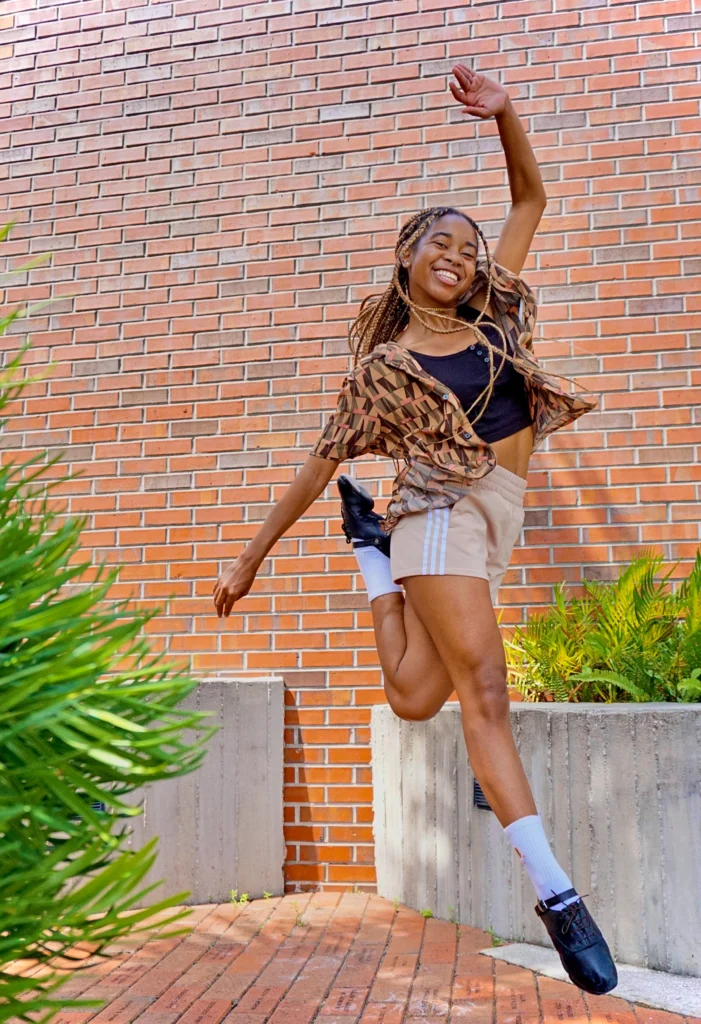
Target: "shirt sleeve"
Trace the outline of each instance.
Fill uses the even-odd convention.
[[[338,396],[336,409],[327,421],[319,438],[310,453],[321,458],[340,461],[356,458],[373,450],[380,440],[382,429],[382,425],[371,396],[362,386],[362,376],[352,372],[346,376],[342,389]]]

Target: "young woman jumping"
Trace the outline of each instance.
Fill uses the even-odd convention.
[[[393,459],[398,470],[385,518],[373,511],[373,499],[348,475],[338,476],[344,534],[354,548],[367,589],[388,702],[399,717],[410,720],[431,719],[455,691],[459,700],[468,755],[475,777],[530,877],[537,896],[536,909],[571,980],[588,993],[602,994],[617,986],[617,973],[607,943],[567,874],[552,854],[511,731],[506,662],[493,606],[524,519],[523,500],[531,452],[549,435],[598,405],[596,397],[565,389],[539,365],[531,350],[537,303],[520,274],[547,201],[536,159],[506,91],[500,85],[457,64],[449,88],[467,113],[484,119],[494,115],[505,154],[512,202],[492,258],[480,227],[466,214],[449,207],[430,208],[413,216],[399,232],[392,282],[382,295],[366,297],[348,335],[356,362],[343,384],[335,409],[305,464],[240,557],[220,576],[213,593],[218,615],[228,617],[235,602],[247,594],[268,551],[323,492],[340,462],[373,452]],[[478,259],[479,240],[486,255]]]

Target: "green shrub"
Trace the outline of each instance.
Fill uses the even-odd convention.
[[[155,840],[138,852],[122,849],[129,835],[125,822],[142,810],[123,799],[146,784],[196,770],[213,729],[202,729],[203,714],[177,708],[198,682],[151,652],[142,630],[159,609],[144,614],[128,610],[128,601],[107,605],[108,591],[119,573],[81,558],[81,533],[87,520],[59,516],[49,492],[73,476],[45,479],[60,458],[38,454],[18,465],[7,459],[0,469],[0,879],[0,1020],[47,1021],[64,1006],[92,1007],[96,1003],[49,997],[66,979],[54,971],[59,954],[79,959],[75,946],[99,954],[118,938],[146,926],[147,918],[179,905],[188,893],[180,893],[147,908],[134,909],[154,887],[139,887],[155,859]],[[15,380],[28,344],[0,372],[0,411],[42,376]],[[8,966],[26,958],[49,970],[17,973]],[[159,927],[183,918],[187,909],[160,916]],[[0,319],[1,335],[17,317],[17,310]]]
[[[673,592],[667,584],[674,567],[657,579],[663,558],[648,551],[628,566],[614,583],[583,580],[584,596],[565,599],[562,584],[555,588],[555,605],[530,619],[525,627],[517,627],[512,638],[504,641],[510,682],[529,701],[613,702],[624,701],[701,701],[701,549],[689,574]]]

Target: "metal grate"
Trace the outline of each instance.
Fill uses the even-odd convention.
[[[93,801],[91,804],[91,809],[98,812],[106,812],[106,803],[99,801]],[[82,820],[80,815],[74,815],[69,818],[70,822],[78,823]]]
[[[473,780],[474,788],[474,806],[483,809],[492,810],[480,786],[476,779]]]

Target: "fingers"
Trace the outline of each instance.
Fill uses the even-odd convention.
[[[218,618],[227,617],[229,616],[235,602],[235,598],[222,583],[219,579],[214,589],[214,602],[216,609]]]
[[[216,609],[218,618],[229,617],[236,599],[232,596],[228,595],[215,602]]]
[[[464,106],[468,105],[468,95],[458,88],[453,86],[451,82],[451,89],[453,96],[456,100],[456,101]]]
[[[463,65],[457,65],[452,69],[458,84],[452,81],[448,82],[453,95],[458,101],[464,105],[469,104],[468,95],[473,89],[475,80],[474,73]]]
[[[463,65],[459,64],[453,68],[453,72],[458,80],[469,88],[470,84],[475,76],[473,71]]]

